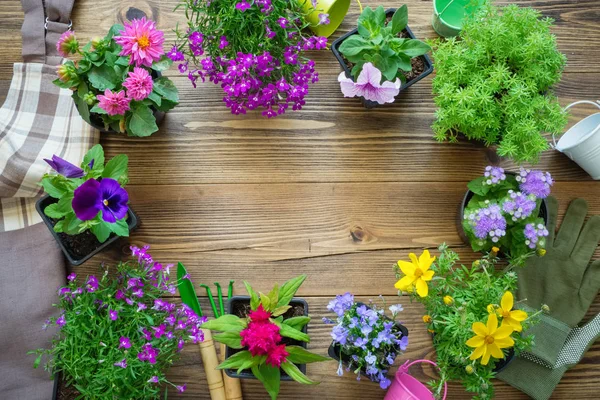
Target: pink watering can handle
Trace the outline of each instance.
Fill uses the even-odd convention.
[[[600,100],[595,101],[597,102],[586,100],[580,100],[582,101],[577,101],[570,104],[565,107],[565,111],[576,105],[581,104],[590,104],[595,106],[600,109]],[[557,144],[556,139],[556,135],[554,132],[552,135],[553,144],[553,148],[556,148]]]
[[[410,362],[411,361],[406,361],[400,368],[403,372],[407,372],[410,367],[415,364],[420,363],[427,363],[436,367],[439,369],[438,365],[434,362],[430,360],[424,359],[419,359],[421,360],[417,360]],[[442,400],[446,400],[447,390],[447,382],[444,382],[444,392]]]

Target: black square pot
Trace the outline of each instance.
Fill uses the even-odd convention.
[[[53,228],[54,226],[50,218],[45,215],[44,211],[46,207],[57,202],[58,200],[47,195],[38,200],[36,203],[36,209],[59,245],[69,263],[76,266],[80,265],[118,240],[120,237],[112,233],[107,240],[103,243],[98,242],[98,246],[91,252],[83,256],[78,256],[70,253],[62,241],[59,233],[55,232]],[[138,216],[129,207],[128,212],[127,221],[130,232],[137,228],[139,224]]]
[[[354,80],[349,69],[344,60],[343,55],[339,52],[339,48],[344,40],[353,35],[358,34],[358,29],[354,29],[337,39],[332,43],[331,50],[348,78]],[[396,98],[401,95],[404,90],[416,83],[433,72],[433,63],[430,57],[426,54],[421,57],[425,66],[425,70],[417,77],[409,81],[402,83],[400,90],[400,92]],[[377,102],[368,100],[361,96],[360,98],[364,106],[369,109],[381,106]],[[416,37],[408,26],[406,26],[405,31],[410,39],[416,39]],[[389,17],[395,13],[396,9],[394,8],[386,9],[386,16]]]
[[[230,377],[234,378],[249,379],[257,379],[250,370],[243,370],[238,375],[237,370],[231,369],[224,369],[225,373]],[[235,305],[241,303],[250,304],[250,296],[232,296],[228,303],[227,310],[227,314],[233,314],[232,311]],[[304,309],[304,315],[308,317],[308,304],[303,298],[294,298],[288,303],[292,306],[296,306],[301,305]],[[290,341],[286,345],[297,345],[307,349],[307,343],[286,338],[283,339]],[[226,346],[225,359],[242,350],[233,349],[228,346]],[[293,379],[289,377],[282,369],[280,381],[292,381]],[[306,374],[306,364],[295,364],[303,374]],[[305,325],[302,330],[303,333],[307,333],[307,325]]]
[[[328,355],[332,358],[338,361],[340,360],[340,345],[334,342],[332,342],[328,349]],[[401,332],[402,336],[400,337],[408,337],[408,329],[404,326],[398,322],[395,323],[397,330]],[[349,365],[350,361],[350,356],[343,353],[341,353],[342,362],[347,366]],[[360,306],[363,305],[367,306],[367,308],[371,308],[365,304],[361,302],[355,303]],[[392,321],[392,319],[386,316],[385,317],[388,321]],[[366,373],[363,368],[363,372],[366,377]],[[399,350],[399,347],[396,348]]]

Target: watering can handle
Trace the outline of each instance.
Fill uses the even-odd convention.
[[[576,105],[581,104],[590,104],[595,106],[600,109],[600,100],[595,101],[597,102],[586,100],[580,100],[582,101],[577,101],[570,104],[565,107],[565,111]],[[557,145],[556,140],[556,135],[554,132],[552,135],[553,144],[553,148],[556,148]]]
[[[438,365],[434,362],[430,360],[424,359],[420,359],[412,362],[406,361],[404,365],[401,366],[401,370],[402,369],[406,371],[413,365],[419,363],[427,363],[432,365],[438,368],[439,369]],[[447,390],[447,382],[444,382],[444,392],[442,400],[446,400]]]

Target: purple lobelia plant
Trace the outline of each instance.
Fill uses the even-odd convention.
[[[299,110],[304,106],[309,84],[318,82],[318,74],[315,70],[315,63],[304,55],[306,51],[326,49],[328,39],[305,34],[308,24],[302,0],[256,0],[252,2],[243,0],[182,0],[178,8],[184,8],[188,22],[187,30],[177,31],[178,41],[167,54],[173,61],[179,62],[179,72],[186,74],[195,88],[197,79],[208,80],[221,86],[225,95],[223,100],[235,115],[244,114],[249,110],[262,110],[262,114],[269,118],[285,113],[287,109]],[[322,23],[328,22],[324,17]]]
[[[29,352],[38,356],[34,364],[37,368],[44,356],[49,357],[45,367],[52,374],[61,373],[63,381],[80,392],[81,398],[106,399],[161,399],[166,384],[183,393],[187,385],[175,385],[166,379],[167,369],[179,358],[179,354],[186,342],[199,343],[204,339],[200,325],[206,321],[206,317],[200,317],[185,305],[179,306],[161,298],[176,293],[177,281],[170,276],[171,265],[165,265],[155,262],[146,247],[130,247],[134,257],[132,261],[120,263],[116,269],[116,276],[110,276],[108,267],[99,278],[90,274],[82,284],[78,284],[76,274],[69,274],[67,286],[59,288],[59,303],[55,306],[61,311],[59,316],[48,319],[44,328],[52,327],[59,328],[50,348]]]
[[[484,175],[470,182],[468,186],[473,194],[464,211],[463,227],[474,251],[490,251],[495,247],[509,256],[514,264],[522,264],[526,258],[532,255],[536,250],[542,254],[545,246],[545,239],[549,233],[539,215],[540,206],[543,199],[549,195],[553,180],[549,173],[540,171],[521,168],[517,175],[506,174],[501,167],[487,166]]]
[[[400,304],[388,307],[392,314],[392,318],[386,317],[382,309],[373,304],[369,306],[354,301],[354,297],[350,292],[343,295],[339,295],[327,305],[328,310],[334,312],[337,316],[337,322],[324,318],[325,323],[335,324],[331,333],[335,355],[339,359],[338,376],[343,375],[343,364],[346,363],[347,371],[353,370],[357,375],[357,380],[361,379],[361,375],[365,375],[371,380],[379,383],[382,389],[387,389],[391,383],[386,374],[398,355],[405,351],[408,345],[407,331],[403,332],[401,326],[395,322],[396,317],[403,309]]]
[[[78,167],[55,155],[50,159],[44,160],[58,173],[44,175],[41,183],[47,193],[59,201],[44,208],[45,215],[56,220],[54,227],[54,232],[63,232],[70,235],[79,234],[89,229],[100,242],[105,242],[112,233],[121,236],[129,236],[129,230],[126,219],[128,209],[129,197],[127,191],[123,187],[128,181],[127,172],[128,156],[119,154],[104,165],[104,153],[101,145],[96,145],[85,155],[82,165]]]

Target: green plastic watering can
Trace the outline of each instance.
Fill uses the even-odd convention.
[[[301,0],[303,3],[303,8],[308,14],[307,19],[310,24],[310,28],[316,35],[321,36],[328,37],[335,32],[335,31],[343,21],[348,11],[351,0],[318,0],[316,8],[313,7],[312,0]],[[319,25],[319,14],[322,13],[329,14],[330,23],[326,25]]]
[[[482,4],[484,0],[433,0],[433,14],[432,25],[434,29],[440,36],[447,37],[451,37],[458,36],[461,30],[464,17],[473,14]]]

